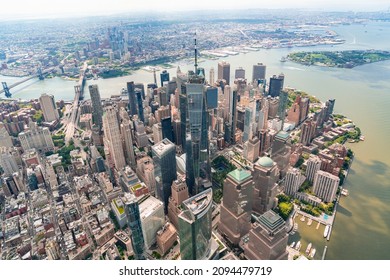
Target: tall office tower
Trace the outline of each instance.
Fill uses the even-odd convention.
[[[159,142],[152,146],[152,154],[155,167],[155,176],[157,193],[158,197],[164,204],[164,210],[166,214],[167,212],[169,198],[171,194],[171,186],[173,181],[177,179],[176,168],[176,147],[172,142],[167,139],[164,139],[160,142]]]
[[[181,209],[182,202],[188,199],[189,197],[188,188],[187,186],[184,178],[178,178],[177,180],[173,181],[171,189],[171,197],[169,198],[168,211],[168,215],[169,219],[176,229],[179,229],[179,219],[178,217],[182,210]]]
[[[257,84],[258,80],[265,80],[266,74],[266,65],[261,64],[263,63],[258,63],[257,65],[253,65],[253,71],[252,78],[252,82]]]
[[[278,75],[280,76],[273,75],[270,79],[269,90],[269,94],[271,97],[275,97],[279,96],[284,84],[284,75],[282,74]]]
[[[220,212],[220,221],[218,227],[221,232],[226,235],[227,239],[232,243],[236,245],[240,242],[241,238],[249,232],[251,228],[251,220],[252,204],[254,185],[253,179],[250,171],[240,169],[236,169],[228,174],[224,182],[223,197]]]
[[[118,171],[126,166],[125,160],[120,129],[118,121],[117,113],[115,108],[111,106],[104,107],[103,122],[103,127],[105,138],[105,142],[108,146],[110,157],[115,167]]]
[[[154,124],[152,128],[153,132],[153,139],[154,143],[157,143],[163,140],[162,129],[161,123],[158,123]]]
[[[4,125],[1,121],[0,123],[0,147],[13,147],[13,144],[12,139],[9,134]]]
[[[156,181],[154,175],[154,165],[153,160],[148,155],[137,160],[136,174],[147,186],[149,190],[149,194],[150,193],[154,195],[156,194]]]
[[[338,187],[339,186],[340,178],[327,172],[320,170],[315,174],[313,186],[313,190],[314,194],[326,202],[331,202],[335,200]]]
[[[256,125],[255,121],[256,113],[256,103],[252,101],[253,102],[250,102],[249,106],[245,108],[244,125],[244,129],[243,142],[245,142],[249,140],[250,139],[252,139],[255,134]]]
[[[285,189],[284,191],[287,195],[294,196],[294,195],[298,190],[301,185],[302,185],[306,178],[305,176],[301,174],[300,170],[296,168],[290,168],[287,173],[285,177],[284,184]]]
[[[24,151],[31,149],[36,149],[42,151],[47,151],[54,150],[54,144],[49,129],[46,127],[42,128],[37,126],[36,123],[30,120],[29,124],[29,128],[23,132],[19,133],[18,137],[21,143],[21,145]]]
[[[100,93],[99,92],[98,85],[89,85],[89,91],[91,99],[92,105],[92,118],[93,124],[97,125],[101,130],[102,128],[102,123],[103,109],[101,101]]]
[[[268,99],[264,98],[263,97],[261,104],[261,108],[259,112],[259,115],[257,128],[259,132],[264,129],[267,129],[268,125],[267,126],[268,122],[269,104]]]
[[[279,98],[279,104],[277,116],[278,114],[278,116],[282,121],[284,124],[284,120],[286,116],[286,112],[288,101],[288,94],[287,92],[282,90],[280,93]]]
[[[212,86],[214,85],[215,81],[215,72],[213,67],[210,68],[209,76],[210,76],[209,80],[209,84]]]
[[[128,109],[129,113],[130,116],[137,115],[137,104],[136,99],[134,82],[132,80],[131,82],[127,82],[127,89],[129,101]]]
[[[179,98],[180,120],[180,126],[181,124],[180,133],[180,138],[183,152],[186,152],[186,130],[188,119],[188,112],[187,99],[186,84],[188,80],[187,76],[180,72],[178,72],[177,81],[177,87],[179,94]]]
[[[179,146],[182,145],[181,130],[181,124],[180,120],[176,119],[172,122],[173,130],[174,143]]]
[[[277,98],[271,98],[269,99],[268,100],[269,107],[268,111],[268,115],[269,119],[273,119],[277,117],[279,106],[279,99]]]
[[[165,222],[164,210],[163,203],[159,200],[153,196],[149,196],[148,198],[140,203],[139,208],[140,213],[142,230],[145,242],[145,247],[150,248],[156,241],[156,236],[158,231],[164,226]]]
[[[314,182],[315,174],[320,170],[321,166],[321,160],[318,156],[314,155],[310,155],[310,156],[307,162],[307,166],[305,174],[307,178],[308,182],[312,183]]]
[[[236,143],[235,136],[237,126],[238,112],[237,108],[238,100],[238,95],[237,91],[234,90],[232,93],[231,108],[232,106],[231,115],[231,123],[230,121],[231,129],[231,143]]]
[[[209,87],[206,88],[206,98],[207,110],[216,109],[218,106],[218,88],[209,86]]]
[[[15,178],[11,176],[7,177],[1,178],[0,179],[3,180],[2,185],[3,192],[6,197],[14,196],[18,195],[20,190],[18,189],[17,184],[15,181]]]
[[[290,108],[288,112],[288,116],[287,117],[289,121],[290,122],[292,122],[296,127],[299,123],[300,119],[300,111],[301,113],[300,104],[300,96],[298,95],[295,101]]]
[[[145,99],[145,88],[143,83],[134,83],[134,89],[138,89],[141,90],[142,99]]]
[[[218,79],[224,79],[229,86],[230,83],[230,64],[228,62],[224,61],[218,63]]]
[[[316,122],[315,122],[311,120],[308,120],[304,122],[301,127],[301,133],[299,142],[303,144],[304,145],[309,145],[314,137],[315,137],[316,127]]]
[[[136,88],[134,91],[135,97],[136,95],[137,103],[138,115],[139,119],[143,122],[145,122],[144,115],[143,102],[142,95],[142,91],[140,89]]]
[[[300,123],[306,119],[309,112],[310,101],[311,100],[307,97],[300,99],[300,110],[299,123]]]
[[[133,143],[133,139],[131,123],[130,119],[127,112],[124,108],[121,108],[120,113],[121,123],[120,125],[121,137],[123,141],[123,148],[125,156],[126,163],[132,167],[136,166],[136,162]]]
[[[45,93],[43,93],[39,98],[39,102],[43,112],[44,118],[44,119],[46,122],[50,122],[54,121],[59,120],[59,115],[55,102],[54,97],[53,95],[49,95]]]
[[[134,120],[135,136],[135,141],[139,149],[147,146],[148,144],[148,138],[145,131],[145,127],[142,121],[136,120],[135,122]]]
[[[288,256],[288,252],[286,250],[288,239],[288,235],[286,231],[285,222],[280,216],[271,210],[270,210],[257,218],[250,231],[248,243],[244,245],[244,254],[247,259],[252,260],[287,260]]]
[[[291,150],[291,144],[290,137],[289,133],[288,133],[284,131],[279,131],[275,136],[273,141],[272,144],[272,149],[271,154],[273,159],[277,164],[279,170],[282,179],[285,175],[288,169],[290,160]]]
[[[19,169],[15,159],[12,153],[12,148],[8,148],[3,146],[0,146],[0,166],[3,170],[4,174],[4,176],[10,176],[14,173],[19,171]]]
[[[327,100],[325,104],[327,108],[325,120],[326,121],[328,120],[331,114],[333,114],[335,103],[335,99],[330,99],[328,100]]]
[[[186,127],[186,174],[187,184],[190,194],[193,195],[199,192],[204,179],[208,178],[210,174],[209,150],[208,133],[208,123],[206,105],[206,91],[204,83],[204,77],[196,75],[189,75],[189,81],[186,85],[188,118],[188,124]]]
[[[262,214],[266,212],[274,207],[276,194],[277,190],[277,183],[279,176],[279,170],[276,163],[272,161],[272,159],[268,157],[261,157],[254,165],[253,180],[255,183],[254,195],[253,200],[253,211]]]
[[[145,249],[145,243],[143,234],[142,229],[140,213],[139,206],[136,198],[133,194],[129,193],[125,193],[122,199],[123,203],[125,206],[125,211],[127,218],[128,224],[131,231],[131,238],[134,252],[135,260],[141,260],[145,259],[144,253]]]
[[[161,120],[162,133],[162,137],[163,139],[166,138],[170,140],[171,142],[175,142],[173,136],[173,132],[171,120],[171,119],[170,115],[169,117],[163,117]]]
[[[244,69],[241,67],[239,67],[239,68],[235,70],[235,79],[245,79],[245,69]]]
[[[179,230],[180,246],[181,260],[197,260],[208,259],[211,248],[212,236],[212,189],[210,188],[182,202],[183,211],[179,216]]]
[[[169,72],[168,74],[167,70],[163,70],[161,74],[160,72],[161,87],[165,86],[164,85],[164,82],[169,82],[170,77],[169,76]]]
[[[254,162],[258,159],[259,155],[260,147],[260,142],[258,138],[257,137],[253,137],[255,138],[250,139],[245,143],[244,144],[244,157],[248,160],[253,163]]]

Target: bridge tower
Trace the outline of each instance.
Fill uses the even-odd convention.
[[[37,72],[39,80],[44,80],[44,76],[42,70],[42,69],[43,68],[39,67]]]
[[[4,91],[5,95],[7,98],[11,98],[12,96],[12,94],[11,94],[7,84],[6,82],[2,82],[2,84]]]

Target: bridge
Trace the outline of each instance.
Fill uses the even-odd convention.
[[[41,80],[43,80],[45,76],[53,72],[54,71],[54,67],[53,67],[43,70],[40,68],[38,68],[37,73],[24,79],[17,82],[9,86],[8,86],[6,82],[2,82],[3,89],[0,90],[0,94],[4,93],[4,91],[7,98],[11,97],[10,89],[11,89],[32,79],[37,77]]]
[[[85,61],[83,67],[80,71],[80,75],[78,83],[74,88],[75,88],[75,97],[73,103],[72,108],[68,121],[66,128],[65,138],[66,144],[70,141],[74,134],[75,127],[77,126],[78,113],[79,105],[79,101],[83,99],[84,95],[85,77],[85,73],[87,69],[88,65]]]

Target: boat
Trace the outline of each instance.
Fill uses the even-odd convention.
[[[305,253],[308,254],[309,254],[312,247],[312,243],[309,243],[306,249]]]
[[[287,61],[286,57],[283,56],[280,60],[280,62],[286,62]]]
[[[312,219],[309,218],[308,222],[307,223],[307,224],[309,227],[312,223]]]
[[[294,223],[294,225],[293,230],[296,231],[298,230],[298,223]]]
[[[293,248],[294,248],[295,245],[295,241],[291,243],[290,247]]]
[[[348,196],[349,195],[349,191],[346,189],[342,189],[341,194],[344,196]]]
[[[326,225],[324,232],[324,235],[323,235],[325,239],[328,235],[330,230],[330,225]]]
[[[309,257],[314,258],[316,251],[316,250],[317,249],[313,248],[310,253],[309,256]]]
[[[303,223],[305,220],[305,216],[302,215],[301,219],[300,219]]]
[[[301,243],[302,242],[298,241],[295,247],[295,249],[299,251],[301,247]]]

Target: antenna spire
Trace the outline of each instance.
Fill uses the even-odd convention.
[[[196,76],[198,71],[197,70],[198,65],[197,60],[197,54],[198,56],[197,49],[197,43],[196,34],[196,30],[195,32],[195,37],[194,41],[195,45],[195,65],[194,63],[195,69],[195,74]]]

